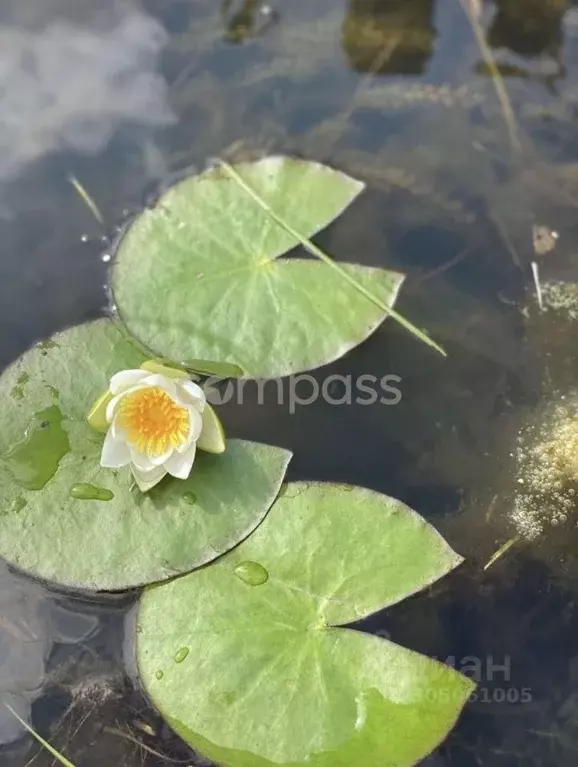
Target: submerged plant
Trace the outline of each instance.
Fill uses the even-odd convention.
[[[40,744],[47,751],[64,767],[75,767],[75,765],[59,752],[32,727],[24,720],[23,720],[13,708],[7,704],[4,704],[11,713],[19,722]]]

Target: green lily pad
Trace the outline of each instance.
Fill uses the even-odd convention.
[[[241,367],[247,377],[277,377],[317,367],[339,357],[366,339],[387,315],[323,262],[300,258],[278,258],[300,244],[220,168],[215,168],[179,183],[162,196],[154,209],[146,209],[134,222],[118,245],[111,283],[118,310],[130,331],[156,352],[171,359],[184,360],[193,356]],[[364,184],[318,163],[273,156],[257,162],[236,165],[235,170],[265,201],[301,234],[309,238],[333,221],[361,192]],[[390,271],[350,264],[343,268],[387,306],[393,306],[404,276]]]
[[[311,766],[318,767],[410,767],[436,748],[455,722],[474,685],[455,670],[384,639],[341,627],[401,600],[431,584],[462,562],[430,525],[400,501],[363,489],[325,484],[290,483],[254,534],[210,567],[144,591],[139,605],[136,650],[139,673],[149,696],[173,729],[194,747],[216,762],[233,767]]]
[[[205,564],[234,546],[260,523],[278,493],[290,455],[283,449],[232,439],[223,455],[210,455],[199,451],[189,480],[166,479],[146,495],[135,489],[129,469],[110,470],[99,467],[104,435],[93,430],[86,420],[89,407],[108,386],[110,376],[122,369],[138,368],[146,358],[110,320],[101,320],[69,330],[30,350],[1,375],[0,384],[3,406],[0,416],[0,555],[10,564],[34,576],[66,586],[99,590],[119,590],[166,579]],[[21,391],[13,392],[19,380]]]

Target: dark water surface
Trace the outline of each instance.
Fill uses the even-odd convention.
[[[426,763],[433,767],[575,766],[578,753],[578,545],[574,500],[552,512],[549,479],[541,490],[529,475],[532,443],[547,438],[555,421],[573,416],[576,410],[578,295],[556,285],[556,281],[578,281],[578,4],[564,0],[502,0],[466,3],[478,17],[504,77],[514,118],[508,122],[465,12],[457,0],[223,0],[144,0],[141,4],[108,0],[3,0],[0,12],[0,361],[5,366],[37,339],[106,312],[107,237],[171,175],[221,155],[235,160],[279,151],[327,162],[367,182],[369,189],[320,239],[337,258],[401,269],[409,274],[398,309],[432,334],[450,354],[443,360],[388,321],[366,344],[316,375],[400,375],[403,400],[396,406],[333,405],[322,401],[295,410],[271,402],[225,406],[224,421],[231,434],[287,446],[295,452],[289,479],[323,479],[364,485],[405,500],[437,527],[466,559],[465,566],[429,591],[366,621],[363,627],[432,656],[477,665],[479,700],[470,704],[449,740]],[[58,594],[0,567],[0,694],[79,766],[202,764],[163,724],[131,683],[123,662],[124,621],[137,595],[84,599]],[[11,767],[52,763],[0,708],[0,764]],[[75,190],[70,177],[77,178],[97,202],[106,222],[100,226]],[[484,566],[500,546],[517,534],[523,538],[485,571]],[[539,311],[530,262],[538,264],[545,311]],[[125,738],[127,734],[161,754],[156,756]]]

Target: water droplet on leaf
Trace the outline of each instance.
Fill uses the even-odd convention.
[[[264,584],[269,579],[269,574],[265,567],[256,562],[250,561],[246,561],[237,565],[234,572],[237,577],[249,586],[256,586]]]
[[[61,460],[70,450],[68,436],[62,425],[63,416],[58,407],[52,406],[35,414],[22,440],[13,447],[4,457],[3,462],[17,483],[28,490],[41,490],[55,474]]]
[[[183,647],[178,650],[174,657],[174,661],[178,664],[183,662],[187,657],[188,656],[190,651],[188,647]]]
[[[71,497],[81,500],[88,500],[109,501],[114,498],[114,493],[110,490],[106,488],[100,487],[87,483],[79,483],[72,486],[70,490]]]

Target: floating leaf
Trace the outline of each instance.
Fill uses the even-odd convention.
[[[111,285],[119,311],[129,330],[149,347],[169,359],[183,360],[195,356],[239,366],[250,377],[273,377],[313,368],[337,358],[367,338],[388,314],[362,294],[339,273],[320,262],[301,258],[278,258],[301,242],[293,232],[279,224],[265,209],[255,203],[240,184],[221,168],[182,181],[163,195],[154,209],[144,210],[119,242]],[[235,173],[303,236],[310,237],[334,220],[361,192],[364,184],[320,164],[278,157],[235,166]],[[350,264],[340,265],[346,275],[389,307],[393,305],[404,276],[381,269]]]
[[[383,639],[340,627],[395,603],[433,583],[460,563],[461,559],[428,523],[399,501],[364,489],[322,484],[290,483],[255,533],[213,565],[166,584],[148,588],[140,599],[136,653],[140,674],[149,696],[172,727],[191,745],[215,761],[232,767],[312,766],[317,767],[409,767],[427,755],[447,734],[472,690],[472,682],[446,666]],[[184,648],[189,652],[178,666],[175,659]]]
[[[287,220],[277,213],[250,184],[246,183],[240,174],[230,165],[222,161],[221,165],[225,171],[274,221],[292,236],[310,253],[319,259],[336,272],[361,294],[384,312],[386,316],[390,316],[423,342],[430,346],[446,357],[445,351],[440,347],[420,329],[416,327],[384,302],[379,296],[358,281],[355,276],[339,264],[304,235],[293,227]]]
[[[118,590],[168,578],[206,563],[234,546],[259,524],[276,496],[290,455],[283,449],[236,440],[229,441],[224,455],[199,453],[188,481],[167,479],[145,496],[134,488],[129,468],[113,471],[99,467],[104,435],[92,430],[86,419],[91,404],[108,386],[110,376],[122,369],[138,368],[146,359],[110,320],[101,320],[69,330],[29,351],[0,376],[3,405],[0,422],[0,553],[9,563],[37,577],[72,587],[107,590]],[[25,373],[28,377],[24,397],[11,396],[14,382]]]

